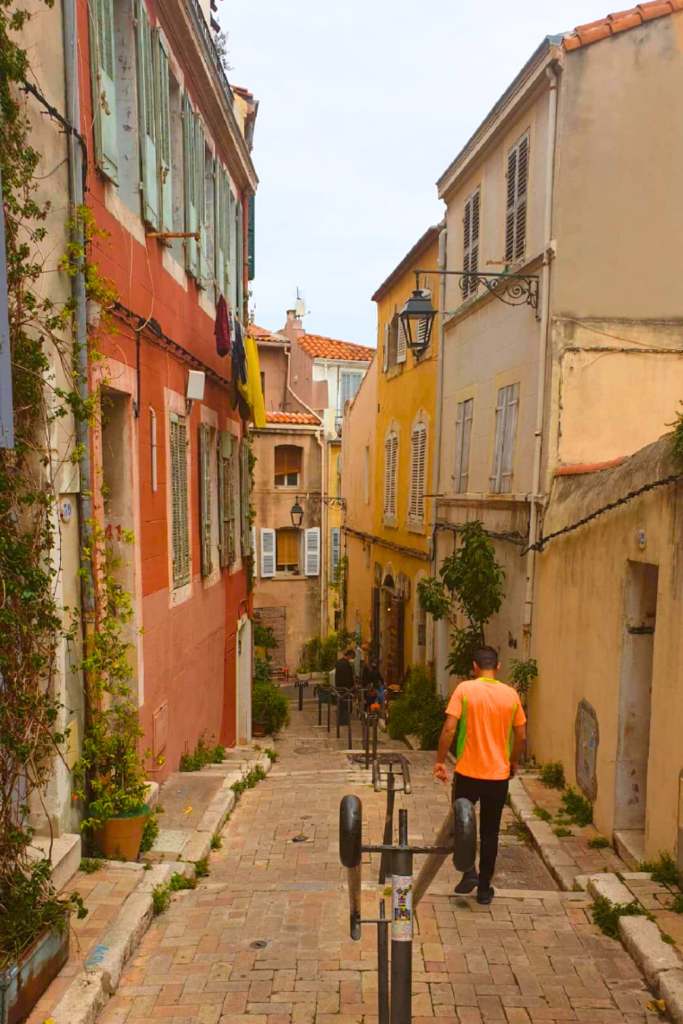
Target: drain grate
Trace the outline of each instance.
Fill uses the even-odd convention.
[[[250,948],[255,949],[265,949],[268,945],[268,940],[259,939],[254,941],[250,944]]]

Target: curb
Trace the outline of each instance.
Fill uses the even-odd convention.
[[[182,861],[167,861],[155,863],[146,870],[142,863],[124,865],[140,873],[139,885],[130,893],[115,921],[105,933],[100,943],[94,948],[84,966],[73,979],[50,1016],[54,1024],[95,1024],[99,1014],[118,987],[125,965],[141,942],[153,919],[153,889],[158,885],[166,883],[174,873],[193,878],[196,870],[193,861],[200,860],[209,855],[213,835],[222,829],[237,801],[231,786],[259,764],[266,775],[273,765],[268,755],[259,755],[256,759],[228,776],[219,792],[209,805],[192,837],[185,844]],[[106,862],[117,867],[123,866],[118,862]]]
[[[526,791],[520,779],[513,778],[509,787],[510,805],[517,818],[528,828],[538,854],[562,890],[567,891],[586,889],[591,897],[602,896],[612,904],[631,904],[635,897],[615,874],[607,872],[591,875],[576,874],[573,859],[562,853],[561,844],[548,824],[538,819],[534,813],[535,804]],[[675,1024],[683,1024],[683,964],[672,946],[664,942],[658,926],[643,914],[642,916],[620,916],[618,923],[619,936],[623,945],[655,994],[666,1002],[666,1010]]]

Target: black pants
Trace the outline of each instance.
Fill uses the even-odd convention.
[[[468,777],[456,772],[454,776],[452,798],[466,798],[474,804],[480,801],[480,847],[479,870],[479,886],[484,889],[489,886],[494,873],[498,849],[498,842],[501,819],[508,791],[509,780],[487,780]]]

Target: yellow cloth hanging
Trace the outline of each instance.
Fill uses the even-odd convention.
[[[247,334],[244,344],[247,366],[247,380],[246,385],[242,384],[238,385],[240,392],[251,410],[253,424],[257,429],[266,426],[265,403],[261,383],[260,367],[257,342]]]

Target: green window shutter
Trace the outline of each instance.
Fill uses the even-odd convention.
[[[145,222],[155,230],[159,228],[159,190],[157,156],[157,122],[151,30],[144,0],[137,0],[137,25],[136,29],[137,51],[138,107],[141,172],[142,206],[142,215]]]
[[[171,413],[170,422],[171,503],[172,571],[174,590],[190,582],[190,553],[188,509],[187,440],[187,431],[185,418]]]
[[[196,199],[195,176],[196,172],[195,149],[195,116],[188,97],[184,93],[183,100],[183,138],[184,184],[185,231],[195,233],[198,229],[198,213],[196,205]],[[186,270],[191,274],[196,276],[198,267],[198,248],[196,238],[185,238],[185,262]]]
[[[223,170],[222,178],[223,180],[223,192],[221,202],[222,228],[223,271],[222,283],[223,293],[226,298],[229,298],[230,280],[230,226],[229,219],[230,187],[227,173]]]
[[[243,318],[244,290],[244,249],[243,226],[243,209],[241,199],[237,198],[235,214],[236,222],[236,302],[238,315]]]
[[[211,483],[210,464],[211,460],[210,439],[210,428],[203,423],[199,428],[199,469],[200,515],[201,567],[201,572],[204,577],[211,575],[213,567],[212,561],[211,512]]]
[[[214,175],[214,276],[218,290],[223,294],[224,267],[225,261],[223,245],[223,223],[224,171],[220,164],[216,163]]]
[[[197,221],[200,234],[198,257],[199,262],[197,278],[197,283],[202,287],[206,287],[208,282],[207,237],[206,225],[205,180],[205,138],[200,118],[195,114],[194,128],[195,132],[195,147],[194,151],[195,167],[195,204],[197,212]]]
[[[255,194],[249,195],[248,210],[248,280],[253,280],[255,276]]]
[[[227,216],[228,260],[228,297],[233,310],[236,310],[237,304],[237,281],[236,254],[237,250],[235,209],[236,203],[231,187],[228,187]]]
[[[241,550],[243,555],[249,555],[251,546],[249,526],[250,497],[249,450],[246,441],[242,439],[240,447],[240,522]]]
[[[118,182],[117,114],[116,107],[115,72],[116,61],[113,8],[113,0],[89,0],[90,52],[93,107],[93,121],[96,165],[102,173],[114,183]]]
[[[155,30],[154,38],[155,72],[155,93],[156,97],[158,170],[160,195],[161,230],[171,232],[173,227],[172,172],[170,106],[170,81],[169,58],[158,30]]]
[[[220,436],[219,449],[219,502],[221,567],[229,567],[234,563],[236,558],[235,511],[236,505],[236,460],[234,456],[235,443],[232,435],[228,432],[222,432]]]

